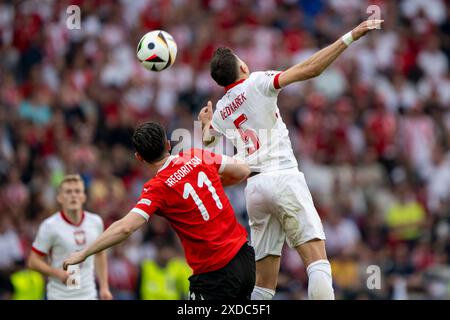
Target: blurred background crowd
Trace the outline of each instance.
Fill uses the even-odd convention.
[[[134,159],[130,139],[134,126],[146,120],[157,120],[167,126],[169,134],[178,127],[194,132],[194,119],[208,99],[215,101],[224,93],[209,76],[209,61],[216,46],[228,45],[254,70],[281,70],[308,57],[321,48],[331,43],[368,17],[367,7],[372,4],[380,6],[384,28],[356,42],[320,77],[282,90],[277,103],[288,127],[300,168],[305,174],[328,239],[327,248],[333,271],[335,291],[337,299],[450,299],[450,1],[442,0],[313,0],[110,0],[74,1],[27,0],[23,1],[0,1],[0,286],[0,299],[20,298],[36,286],[34,298],[41,298],[41,282],[30,275],[28,284],[24,262],[40,222],[58,210],[55,200],[55,188],[65,173],[79,172],[86,182],[88,198],[86,209],[101,214],[107,226],[132,208],[148,176],[144,166]],[[154,215],[146,227],[123,244],[109,251],[109,280],[115,299],[181,299],[187,297],[186,280],[188,272],[177,238],[165,222]],[[178,58],[171,68],[160,73],[149,72],[140,65],[135,56],[136,45],[143,34],[152,29],[164,29],[173,35],[178,45]],[[295,251],[285,247],[276,299],[303,299],[307,297],[307,274]],[[243,192],[245,185],[226,189],[242,225],[248,226]],[[67,7],[72,4],[81,7],[81,29],[67,29]],[[149,264],[152,272],[142,272],[144,264]]]

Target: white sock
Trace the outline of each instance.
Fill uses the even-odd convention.
[[[253,291],[251,295],[251,300],[272,300],[273,296],[275,295],[275,291],[270,289],[261,287],[255,286]]]
[[[334,291],[332,285],[332,281],[331,268],[330,263],[326,260],[317,260],[309,265],[307,268],[308,278],[309,276],[308,291],[308,298],[311,300],[334,300]]]

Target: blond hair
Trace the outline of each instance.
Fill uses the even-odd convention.
[[[84,189],[84,182],[82,178],[79,174],[68,174],[64,176],[57,189],[58,193],[61,191],[63,184],[70,182],[78,182],[82,183]]]

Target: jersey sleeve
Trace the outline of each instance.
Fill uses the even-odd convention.
[[[250,81],[252,82],[252,86],[256,88],[262,95],[270,97],[276,96],[279,92],[281,88],[279,84],[279,77],[282,72],[280,71],[268,71],[264,72],[255,72],[251,74]]]
[[[226,164],[230,161],[228,156],[212,152],[207,150],[203,150],[203,161],[206,165],[210,165],[214,166],[216,170],[220,173],[222,173],[225,168]]]
[[[161,195],[164,192],[159,192],[159,195],[152,187],[146,188],[144,187],[140,197],[133,209],[129,210],[132,212],[141,215],[144,219],[148,221],[149,217],[154,213],[162,209],[163,205],[163,201]]]
[[[52,246],[52,231],[49,224],[47,222],[43,222],[40,226],[37,233],[36,237],[32,245],[32,250],[35,252],[39,255],[44,256],[48,255]]]

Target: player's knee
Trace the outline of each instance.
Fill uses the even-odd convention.
[[[318,260],[308,265],[307,271],[309,279],[308,290],[308,296],[310,300],[334,300],[334,291],[332,285],[332,280],[331,267],[328,260]]]

